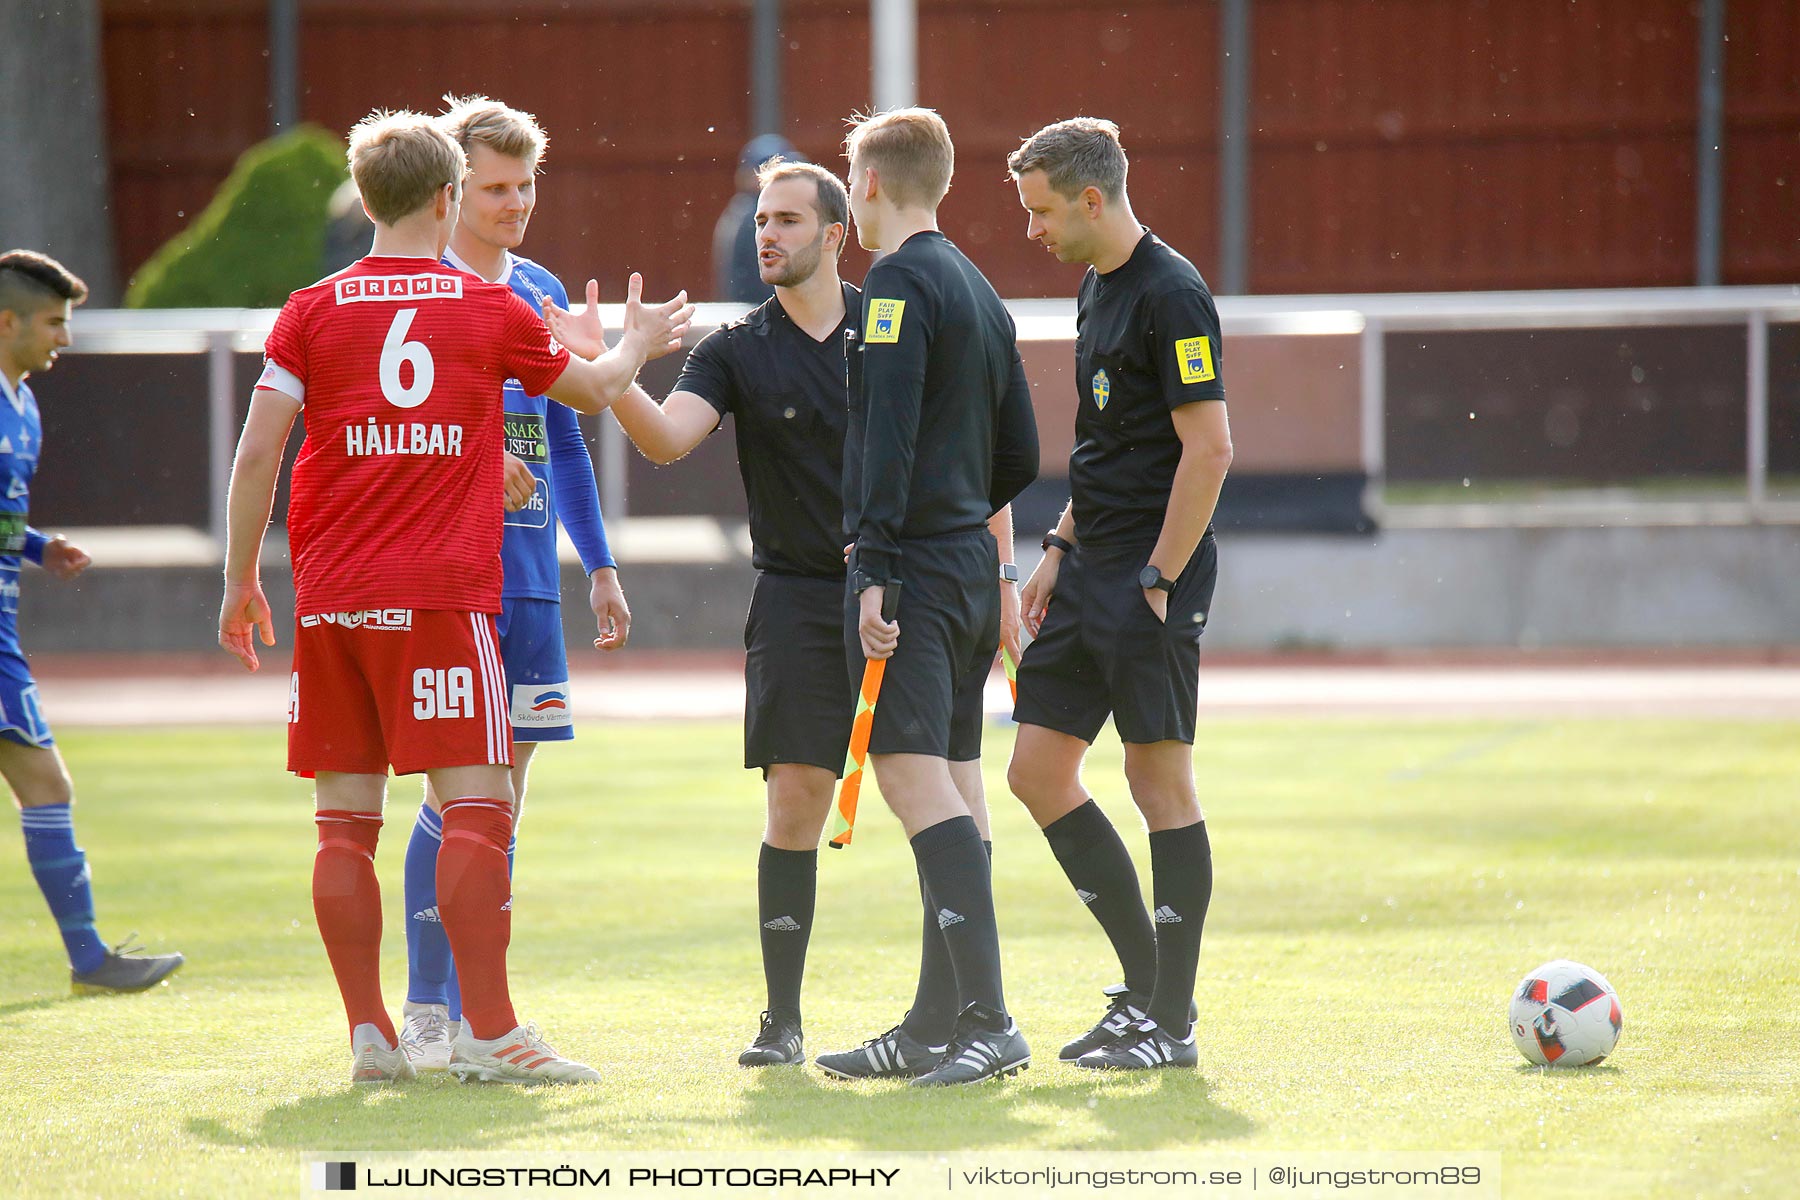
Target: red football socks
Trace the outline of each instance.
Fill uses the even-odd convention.
[[[363,1023],[376,1025],[392,1048],[399,1043],[382,999],[379,971],[382,919],[379,888],[373,861],[382,823],[380,814],[321,809],[316,815],[319,843],[314,865],[313,898],[315,915],[346,1009],[350,1030]]]
[[[442,805],[443,837],[437,860],[438,912],[450,941],[461,989],[463,1020],[473,1038],[491,1040],[511,1032],[518,1024],[508,989],[506,955],[510,940],[511,888],[505,854],[513,833],[511,805],[490,798],[459,798]]]

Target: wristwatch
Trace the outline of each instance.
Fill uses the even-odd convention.
[[[1013,563],[999,563],[999,578],[1001,582],[1017,583],[1019,578],[1017,565]]]
[[[1143,590],[1159,589],[1171,595],[1176,581],[1164,577],[1156,566],[1152,564],[1148,564],[1139,571],[1138,581]]]
[[[1071,542],[1051,530],[1044,535],[1040,548],[1046,552],[1053,548],[1057,549],[1066,555],[1072,554],[1075,548]]]

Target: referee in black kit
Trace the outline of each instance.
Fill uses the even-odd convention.
[[[839,279],[837,264],[847,232],[847,197],[843,183],[822,166],[776,159],[762,166],[756,220],[759,275],[776,293],[740,320],[709,333],[690,353],[674,390],[660,407],[636,386],[612,409],[643,454],[663,465],[684,456],[731,415],[746,493],[757,581],[746,625],[745,767],[764,770],[768,817],[758,865],[759,914],[768,1005],[757,1037],[738,1059],[746,1067],[804,1062],[800,991],[815,907],[818,846],[849,739],[856,695],[843,670],[844,578],[841,487],[846,420],[846,339],[861,317],[860,291]]]
[[[845,630],[852,678],[860,679],[865,658],[888,658],[869,748],[877,783],[910,840],[917,864],[926,919],[918,994],[903,1023],[854,1050],[818,1056],[819,1067],[840,1078],[912,1078],[916,1086],[962,1084],[1015,1072],[1029,1064],[1029,1048],[1005,1010],[979,765],[983,690],[1002,630],[997,539],[986,526],[1037,474],[1036,426],[1012,320],[988,281],[937,229],[936,208],[950,186],[954,152],[945,123],[933,111],[910,107],[855,120],[847,141],[851,211],[862,246],[885,252],[866,277],[860,346],[849,351],[850,420],[844,456],[845,529],[853,539]],[[888,585],[903,586],[893,622],[881,614]]]
[[[1076,382],[1080,397],[1070,466],[1071,504],[1044,542],[1045,557],[1022,593],[1026,626],[1035,637],[1018,669],[1017,736],[1008,782],[1042,829],[1081,901],[1098,920],[1119,957],[1124,983],[1106,990],[1110,1006],[1101,1021],[1062,1050],[1060,1058],[1085,1068],[1135,1069],[1197,1066],[1193,999],[1201,934],[1212,891],[1212,853],[1193,778],[1199,638],[1204,629],[1216,581],[1216,548],[1210,524],[1232,454],[1220,367],[1220,330],[1212,295],[1194,266],[1137,222],[1126,195],[1127,160],[1114,123],[1077,117],[1034,133],[1007,161],[1029,219],[1028,234],[1063,261],[1089,264],[1077,301]],[[1125,781],[1149,828],[1155,915],[1147,914],[1129,853],[1079,778],[1084,754],[1110,713],[1124,747]]]

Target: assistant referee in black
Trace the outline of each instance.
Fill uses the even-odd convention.
[[[870,760],[882,793],[911,840],[927,917],[919,996],[904,1022],[853,1051],[819,1056],[820,1067],[838,1077],[912,1077],[918,1086],[966,1083],[1016,1071],[1029,1064],[1029,1048],[1005,1009],[979,771],[983,687],[1001,636],[997,544],[986,523],[1037,475],[1037,431],[1011,317],[987,280],[937,228],[936,209],[950,185],[954,151],[945,123],[931,110],[912,107],[854,122],[847,141],[851,210],[862,246],[885,253],[866,276],[859,345],[849,353],[850,420],[845,451],[845,528],[853,543],[845,608],[851,676],[860,679],[866,658],[888,659],[870,742]],[[888,586],[901,586],[895,621],[883,619]]]
[[[747,498],[756,583],[746,625],[745,766],[765,772],[768,817],[758,865],[759,918],[767,1000],[759,1032],[738,1060],[745,1067],[804,1062],[800,994],[814,913],[819,842],[847,751],[856,695],[843,670],[844,580],[841,489],[847,412],[845,347],[861,316],[860,291],[839,278],[837,264],[847,234],[847,195],[842,181],[821,166],[777,159],[762,166],[756,218],[759,275],[776,293],[741,319],[709,333],[690,353],[674,390],[660,407],[637,387],[612,409],[641,452],[663,465],[688,454],[730,414]]]
[[[1008,782],[1040,826],[1081,901],[1100,923],[1119,957],[1124,983],[1106,989],[1109,1007],[1098,1025],[1066,1046],[1059,1057],[1085,1068],[1134,1069],[1196,1066],[1193,997],[1202,930],[1212,891],[1212,852],[1194,784],[1192,756],[1197,711],[1198,645],[1213,597],[1217,563],[1211,520],[1232,455],[1222,379],[1219,323],[1212,295],[1194,266],[1137,222],[1126,193],[1127,159],[1113,122],[1079,117],[1042,128],[1008,158],[1032,237],[1064,262],[1089,264],[1077,298],[1076,372],[1079,403],[1070,469],[1071,505],[1044,540],[1044,559],[1022,592],[1025,625],[1035,636],[1018,671],[1017,736]],[[1117,832],[1080,783],[1082,757],[1110,714],[1124,747],[1125,782],[1149,829],[1154,914],[1146,912],[1132,862]]]

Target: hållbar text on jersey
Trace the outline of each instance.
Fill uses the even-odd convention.
[[[364,426],[346,425],[347,451],[348,456],[395,455],[430,455],[462,457],[464,428],[459,424],[451,424],[408,422],[381,423],[372,415]]]

